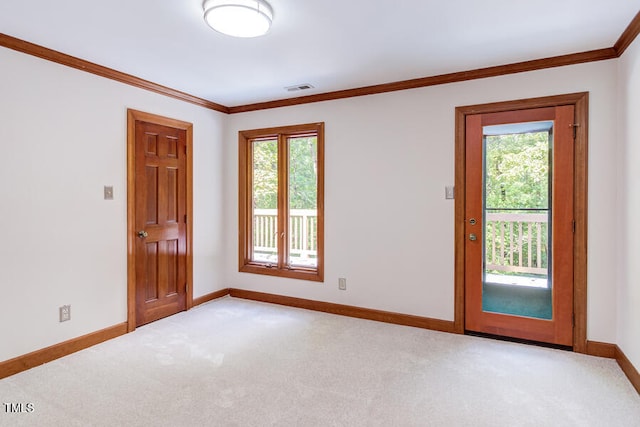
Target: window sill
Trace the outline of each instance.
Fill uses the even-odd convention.
[[[256,263],[249,263],[241,266],[240,265],[239,272],[268,275],[272,276],[319,282],[323,282],[324,280],[323,275],[320,269],[304,269],[300,268],[294,269],[279,269],[276,267],[268,267],[267,265]]]

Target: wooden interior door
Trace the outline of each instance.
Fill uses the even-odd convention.
[[[573,345],[573,331],[574,193],[574,105],[481,114],[466,115],[465,158],[465,241],[464,253],[465,330],[568,346]],[[538,265],[537,270],[546,270],[550,310],[549,315],[532,315],[488,305],[486,301],[493,289],[500,288],[503,277],[514,286],[529,286],[520,281],[518,270],[533,271],[537,269],[523,266],[521,253],[527,250],[525,257],[532,257],[532,235],[536,233],[533,222],[506,226],[516,214],[509,215],[509,209],[502,209],[498,215],[493,213],[487,203],[488,184],[487,135],[493,129],[525,133],[527,129],[545,128],[549,128],[549,192],[547,214],[536,213],[539,222],[548,221],[548,247],[537,250],[539,256],[546,251],[548,262],[546,266]],[[507,266],[489,265],[496,252],[495,246]],[[542,210],[524,206],[517,209],[519,218],[526,218],[531,210]],[[496,222],[501,231],[496,233],[494,224],[489,224],[489,216],[500,219]],[[505,273],[490,268],[504,269]],[[538,223],[538,230],[544,228]]]
[[[134,174],[132,194],[129,203],[133,205],[133,213],[130,217],[130,240],[133,251],[129,269],[133,268],[133,289],[129,291],[135,302],[135,326],[139,326],[187,309],[188,273],[190,267],[187,257],[189,253],[187,221],[188,194],[187,189],[187,129],[153,122],[152,116],[135,119],[130,116],[133,138],[133,167]]]

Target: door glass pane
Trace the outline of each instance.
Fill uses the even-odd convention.
[[[552,290],[550,257],[551,239],[550,215],[551,187],[552,131],[553,121],[491,126],[483,127],[484,143],[484,205],[483,225],[484,239],[483,296],[482,301],[483,311],[543,319],[552,319]]]
[[[278,148],[277,139],[270,140],[259,140],[253,141],[252,189],[253,213],[253,253],[252,260],[277,265],[278,259],[277,236],[278,232],[277,223],[278,157]]]
[[[313,268],[317,267],[317,185],[318,181],[317,146],[317,136],[312,136],[288,138],[289,168],[288,174],[289,198],[288,202],[289,246],[289,254],[288,265]]]

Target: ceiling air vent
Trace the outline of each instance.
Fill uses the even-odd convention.
[[[284,88],[289,92],[294,92],[298,91],[307,90],[314,88],[314,86],[310,84],[298,84],[300,85],[289,86]]]

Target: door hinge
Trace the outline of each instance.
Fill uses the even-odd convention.
[[[184,218],[184,222],[186,225],[187,221],[187,216],[185,213]]]
[[[580,127],[580,124],[576,123],[572,124],[570,124],[570,126],[573,130],[573,139],[576,139],[577,135],[577,128]]]
[[[576,220],[572,221],[572,232],[575,233],[576,224],[575,221]]]

